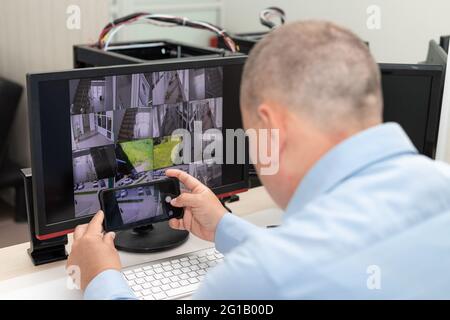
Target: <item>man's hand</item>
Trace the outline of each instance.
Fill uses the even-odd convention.
[[[172,169],[168,169],[165,174],[169,177],[175,177],[191,191],[190,193],[183,193],[179,196],[171,201],[171,205],[175,207],[185,207],[183,219],[172,219],[168,222],[172,228],[182,230],[187,230],[191,232],[195,235],[205,240],[214,241],[216,228],[222,217],[227,211],[213,192],[199,181],[185,172],[180,170]]]
[[[89,224],[80,225],[74,230],[72,249],[67,262],[67,268],[74,266],[80,271],[81,275],[72,275],[80,277],[80,286],[83,291],[92,279],[100,273],[109,269],[121,270],[121,264],[119,256],[114,244],[115,233],[111,232],[104,234],[102,224],[104,217],[104,213],[100,210],[92,219]]]

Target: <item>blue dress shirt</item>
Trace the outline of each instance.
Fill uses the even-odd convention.
[[[217,227],[215,245],[225,256],[224,261],[209,272],[194,297],[198,299],[307,299],[450,298],[450,281],[447,275],[450,265],[450,187],[450,167],[420,155],[399,125],[387,123],[363,131],[337,145],[320,159],[307,174],[298,187],[287,208],[280,227],[273,229],[261,229],[231,214],[226,214]],[[120,273],[109,269],[94,278],[85,291],[85,299],[129,299],[134,297]]]

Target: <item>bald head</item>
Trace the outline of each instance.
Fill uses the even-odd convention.
[[[255,113],[257,107],[263,103],[277,103],[311,119],[317,126],[329,131],[339,130],[343,127],[360,130],[381,122],[382,114],[382,96],[379,69],[365,44],[353,32],[328,22],[308,21],[287,24],[270,33],[254,47],[250,54],[244,69],[241,91],[241,106],[251,114]]]

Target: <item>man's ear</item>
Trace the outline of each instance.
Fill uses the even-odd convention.
[[[279,144],[280,152],[284,149],[286,140],[285,138],[287,126],[286,122],[289,116],[287,108],[284,107],[277,104],[268,103],[264,103],[259,106],[257,110],[258,116],[260,123],[259,127],[265,129],[275,129],[279,130]]]

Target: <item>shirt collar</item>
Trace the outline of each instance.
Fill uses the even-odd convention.
[[[326,192],[344,180],[358,171],[374,163],[386,158],[405,153],[417,153],[416,149],[402,128],[397,123],[385,123],[365,130],[352,136],[335,146],[322,157],[308,172],[297,188],[288,205],[286,211],[286,216],[299,211],[306,205],[316,197]]]

